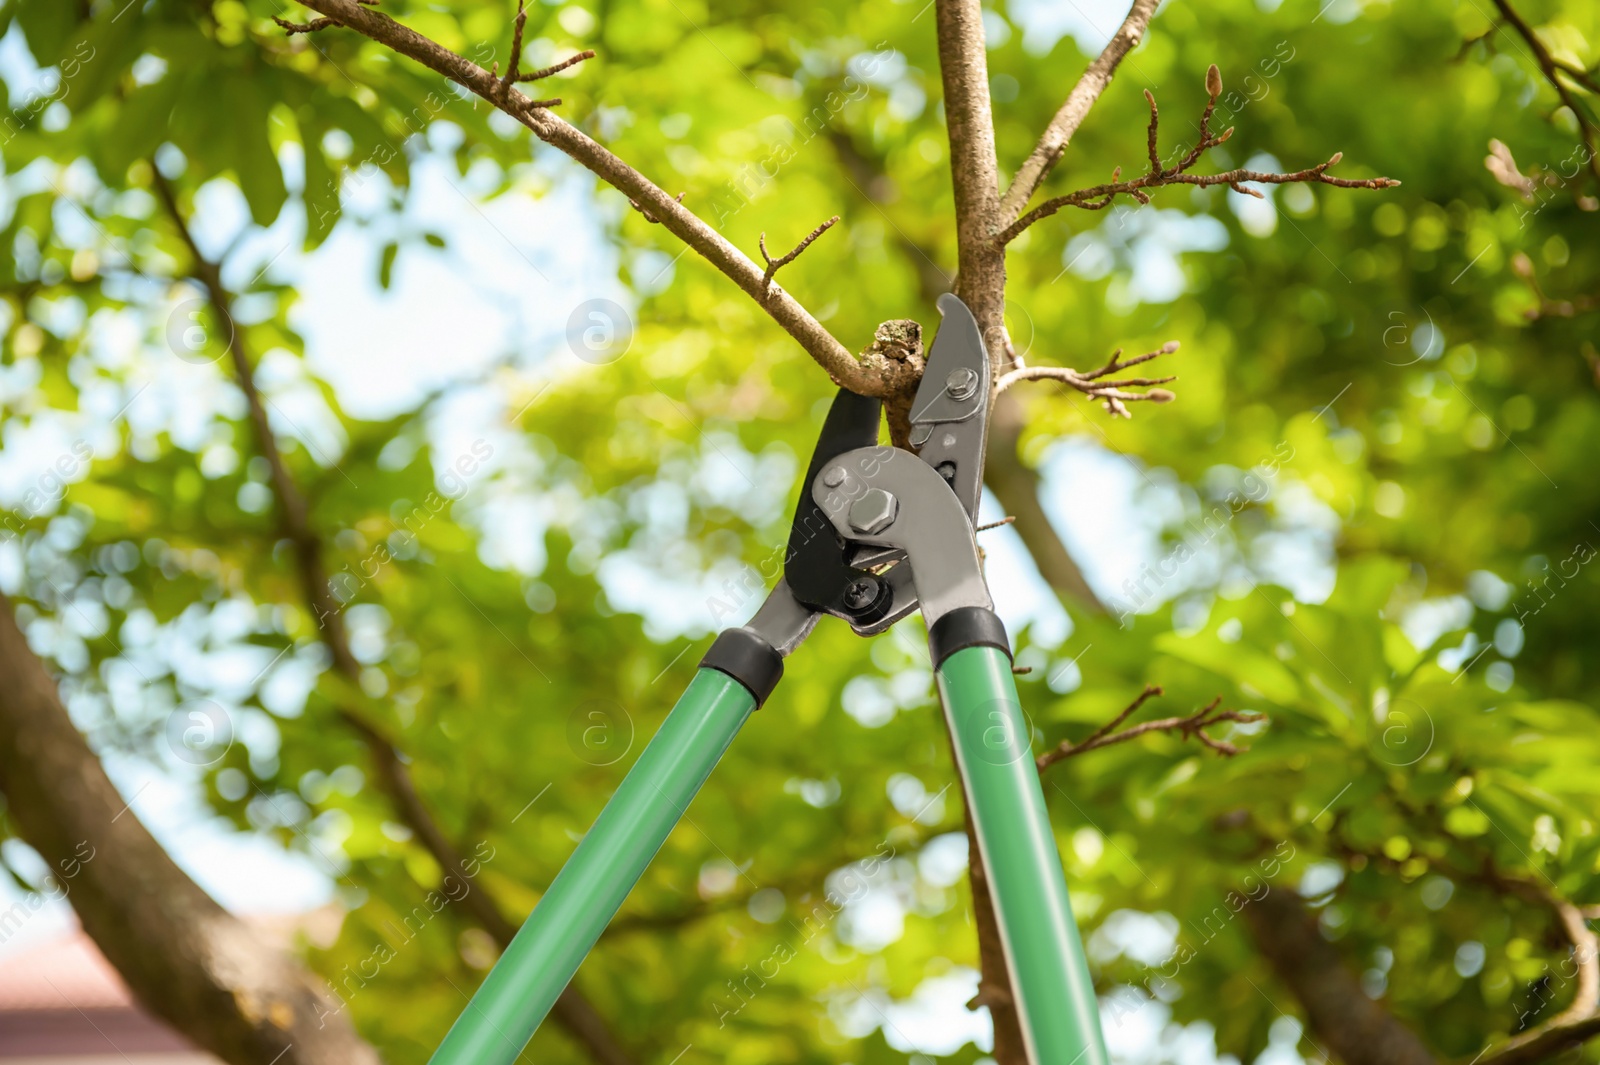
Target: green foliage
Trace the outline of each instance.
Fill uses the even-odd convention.
[[[1177,338],[1178,402],[1116,423],[1076,395],[1028,385],[1026,458],[1079,438],[1130,457],[1154,504],[1177,499],[1157,563],[1107,595],[1131,610],[1123,621],[1077,612],[1065,641],[1018,637],[1037,748],[1087,736],[1150,682],[1167,691],[1133,720],[1189,711],[1217,696],[1268,721],[1216,733],[1250,749],[1232,760],[1163,734],[1071,759],[1049,771],[1046,791],[1110,1020],[1149,1008],[1213,1025],[1220,1050],[1253,1057],[1280,1011],[1232,900],[1304,884],[1352,966],[1443,1055],[1463,1056],[1562,1007],[1569,959],[1549,913],[1484,875],[1537,882],[1584,906],[1600,903],[1594,632],[1599,501],[1596,314],[1540,314],[1527,274],[1560,299],[1600,291],[1600,226],[1575,124],[1516,40],[1470,5],[1337,1],[1328,7],[1168,4],[1071,145],[1048,188],[1059,193],[1143,166],[1146,86],[1163,104],[1163,152],[1183,142],[1212,61],[1225,75],[1219,169],[1268,152],[1289,170],[1344,152],[1338,174],[1402,178],[1399,190],[1276,189],[1270,234],[1221,190],[1162,189],[1153,208],[1050,218],[1013,245],[1008,321],[1029,362],[1085,366]],[[420,792],[480,866],[471,881],[518,918],[529,911],[695,668],[706,633],[656,634],[607,599],[601,569],[625,550],[653,559],[661,573],[759,568],[783,540],[793,485],[829,394],[825,377],[749,300],[691,254],[657,282],[678,244],[604,187],[594,193],[623,276],[643,300],[628,357],[581,373],[541,368],[539,350],[503,379],[529,461],[495,466],[451,503],[430,404],[387,422],[358,421],[300,363],[291,309],[319,297],[258,277],[241,288],[262,309],[230,325],[315,397],[338,448],[279,425],[358,639],[359,691],[327,674],[309,614],[215,323],[175,361],[166,311],[188,255],[149,189],[155,157],[189,209],[208,181],[236,184],[256,227],[300,211],[307,250],[364,219],[342,215],[340,192],[381,171],[402,201],[428,130],[455,125],[454,163],[522,196],[570,171],[554,153],[431,74],[343,29],[286,39],[266,2],[91,4],[11,0],[0,18],[58,85],[11,86],[4,146],[5,430],[66,410],[100,419],[93,468],[57,501],[12,509],[32,629],[97,743],[158,756],[171,707],[197,696],[230,700],[243,737],[205,775],[208,802],[231,821],[331,864],[348,914],[337,942],[311,956],[391,1062],[424,1061],[494,953],[370,780],[363,747],[334,710],[352,701],[408,754]],[[915,624],[866,644],[825,622],[719,769],[578,978],[625,1043],[658,1057],[749,1062],[907,1061],[895,1029],[858,1023],[866,991],[906,1000],[923,981],[977,965],[965,883],[942,874],[962,845],[952,769]],[[844,220],[785,270],[783,284],[856,349],[889,317],[936,318],[922,274],[954,268],[954,227],[932,18],[913,4],[622,3],[530,10],[528,64],[593,46],[600,57],[556,79],[565,114],[751,252],[760,233],[785,248],[833,213]],[[992,12],[990,64],[1003,169],[1019,164],[1086,60],[1070,36],[1040,49],[1003,6]],[[505,58],[512,4],[393,2],[385,12],[479,62]],[[196,430],[143,436],[111,417],[147,364],[219,402]],[[1129,277],[1160,245],[1155,210],[1215,219],[1226,246],[1178,254],[1183,294],[1140,301]],[[285,658],[239,691],[218,694],[163,647],[158,632]],[[488,499],[537,499],[545,564],[536,574],[486,559]],[[1570,63],[1593,66],[1600,12],[1576,0],[1527,0],[1527,16]],[[1274,551],[1321,528],[1338,571],[1332,590],[1298,599],[1271,582]],[[451,233],[371,237],[378,284]],[[1537,179],[1526,198],[1483,166],[1494,137]],[[1144,958],[1123,933],[1134,914],[1155,915],[1175,954]],[[729,495],[703,486],[730,453],[769,475]],[[872,941],[862,903],[893,897],[905,919],[893,942]],[[137,326],[137,349],[109,353],[95,331],[115,319]],[[547,1025],[532,1060],[581,1061],[567,1037]],[[602,755],[583,737],[595,720],[606,725]]]

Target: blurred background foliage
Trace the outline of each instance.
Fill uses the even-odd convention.
[[[9,465],[0,580],[94,745],[196,783],[214,813],[307,858],[348,913],[338,940],[311,957],[390,1062],[423,1062],[495,954],[460,905],[427,911],[441,872],[367,780],[363,746],[333,709],[355,699],[405,753],[425,799],[464,850],[486,857],[476,882],[517,919],[529,910],[690,676],[713,628],[749,614],[761,564],[781,542],[829,382],[747,297],[572,163],[432,74],[341,28],[289,38],[271,19],[309,17],[261,0],[12,0],[0,9],[5,90],[0,400]],[[1166,689],[1139,717],[1187,712],[1215,697],[1268,720],[1218,733],[1249,750],[1230,760],[1166,734],[1064,761],[1045,786],[1118,1055],[1146,1062],[1319,1053],[1226,898],[1262,881],[1303,894],[1367,991],[1451,1057],[1549,1018],[1571,998],[1570,957],[1552,911],[1505,886],[1527,880],[1582,906],[1600,905],[1596,620],[1600,238],[1593,93],[1564,109],[1525,44],[1484,2],[1168,2],[1051,177],[1057,193],[1142,166],[1146,87],[1162,102],[1164,151],[1193,135],[1208,63],[1224,72],[1220,124],[1238,127],[1212,164],[1299,168],[1344,152],[1340,174],[1401,178],[1388,193],[1285,186],[1254,202],[1221,190],[1161,189],[1153,204],[1048,219],[1012,247],[1008,325],[1030,363],[1084,366],[1179,339],[1177,402],[1116,422],[1074,393],[1025,384],[1021,455],[1109,614],[1049,592],[1010,529],[986,534],[1039,749],[1087,735],[1151,683]],[[985,1022],[959,1018],[976,982],[959,801],[916,623],[866,644],[825,622],[715,775],[577,980],[640,1060],[889,1062],[981,1059]],[[785,271],[785,286],[856,349],[889,317],[937,324],[932,302],[954,268],[954,227],[932,18],[922,5],[602,0],[532,7],[525,68],[593,47],[600,56],[553,79],[561,111],[753,254],[759,234],[784,249],[833,213],[844,220]],[[1018,1],[986,12],[1001,169],[1015,168],[1122,10]],[[289,470],[305,492],[360,664],[359,689],[330,672],[224,345],[229,328],[245,336]],[[518,331],[496,340],[441,297],[426,308],[461,345],[407,355],[366,299],[314,358],[310,311],[337,316],[347,290],[395,291],[424,262],[510,303]],[[505,56],[513,10],[501,0],[386,0],[383,11],[482,64]],[[1559,60],[1586,71],[1600,58],[1600,9],[1582,0],[1524,0],[1517,6]],[[186,248],[152,188],[157,167],[236,297],[230,323],[205,310]],[[171,714],[198,699],[222,708],[235,742],[199,769],[170,741]],[[620,358],[569,342],[581,301],[605,297],[626,309]],[[494,228],[501,258],[475,253],[426,219],[449,190]],[[542,1062],[582,1060],[549,1025],[531,1051]],[[421,382],[398,400],[367,401],[395,377]],[[557,212],[483,213],[550,198]],[[336,270],[308,267],[343,241]]]

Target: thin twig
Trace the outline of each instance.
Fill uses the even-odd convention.
[[[1160,348],[1127,360],[1120,359],[1122,349],[1116,349],[1103,367],[1084,375],[1086,379],[1094,380],[1129,367],[1149,361],[1164,355],[1172,354],[1181,349],[1178,341],[1169,341]]]
[[[502,93],[507,93],[513,84],[528,83],[545,79],[596,56],[594,50],[585,50],[552,65],[524,74],[519,71],[527,15],[526,0],[519,0],[518,11],[514,21],[513,38],[510,58],[506,75],[500,79]],[[542,101],[522,106],[552,106],[561,102],[557,99],[552,101]],[[491,74],[497,69],[495,64],[491,64]]]
[[[498,63],[492,63],[489,72],[496,80],[492,98],[502,109],[510,113],[555,107],[562,103],[562,98],[533,99],[511,90],[516,83],[536,80],[542,76],[548,76],[542,71],[537,71],[532,75],[520,75],[519,70],[527,14],[526,9],[526,0],[519,0],[518,11],[513,24],[513,37],[507,72],[503,77],[498,76]]]
[[[336,19],[325,17],[320,17],[305,23],[297,23],[278,17],[274,16],[273,21],[285,30],[286,36],[293,36],[297,34],[309,34],[325,29],[342,25]]]
[[[977,526],[974,531],[979,532],[985,531],[1012,524],[1016,521],[1016,517],[1008,515],[998,520]]]
[[[1347,179],[1329,176],[1326,172],[1343,158],[1340,152],[1321,164],[1290,173],[1271,173],[1240,168],[1213,175],[1196,175],[1188,172],[1208,149],[1224,143],[1233,135],[1232,126],[1218,135],[1210,131],[1209,123],[1222,88],[1221,76],[1213,63],[1205,74],[1208,102],[1201,118],[1199,140],[1174,166],[1162,166],[1159,153],[1159,110],[1152,92],[1144,90],[1151,111],[1146,135],[1150,171],[1131,180],[1121,180],[1119,168],[1110,182],[1048,199],[1004,228],[995,239],[1002,244],[1010,242],[1031,225],[1069,206],[1094,211],[1108,208],[1118,195],[1130,195],[1142,204],[1151,202],[1145,190],[1174,184],[1207,187],[1222,185],[1241,193],[1261,198],[1260,191],[1247,187],[1247,183],[1274,184],[1302,183],[1331,185],[1344,188],[1383,189],[1401,184],[1391,178]]]
[[[1150,174],[1159,174],[1163,168],[1159,153],[1158,144],[1159,110],[1154,95],[1149,89],[1144,89],[1143,94],[1147,101],[1150,112],[1150,118],[1147,130],[1147,153],[1150,164]]]
[[[840,220],[836,214],[818,226],[802,239],[798,245],[788,253],[775,259],[770,256],[765,245],[765,233],[761,233],[758,239],[758,247],[766,266],[763,276],[763,285],[766,290],[770,290],[772,280],[777,270],[793,261],[824,233]]]
[[[1511,5],[1510,0],[1492,0],[1503,19],[1528,45],[1539,68],[1562,102],[1573,114],[1579,126],[1580,137],[1587,151],[1589,167],[1596,180],[1600,182],[1600,133],[1570,89],[1559,76],[1564,73],[1578,81],[1591,91],[1598,91],[1593,80],[1584,72],[1575,72],[1571,67],[1556,60],[1534,30]]]
[[[1096,59],[1088,66],[1055,115],[1002,198],[999,211],[1000,227],[1008,226],[1020,216],[1027,202],[1044,181],[1063,154],[1071,138],[1111,80],[1124,57],[1141,41],[1160,0],[1135,0],[1123,23]]]
[[[1600,294],[1585,295],[1568,298],[1552,298],[1545,293],[1537,278],[1532,260],[1524,253],[1519,251],[1513,255],[1511,262],[1513,272],[1525,282],[1538,301],[1538,305],[1524,312],[1524,318],[1534,320],[1547,316],[1571,318],[1600,308]]]
[[[357,0],[303,0],[304,5],[447,77],[510,114],[542,140],[559,149],[635,202],[752,297],[837,383],[864,395],[883,395],[884,386],[861,367],[854,354],[781,287],[768,294],[761,269],[706,222],[679,204],[676,199],[580,130],[535,101],[519,104],[520,92],[501,92],[500,79],[489,71],[385,15],[362,6]]]
[[[1106,378],[1111,374],[1179,350],[1180,344],[1174,340],[1154,351],[1126,360],[1121,360],[1121,349],[1117,349],[1103,367],[1086,373],[1066,367],[1033,366],[1013,370],[1001,376],[995,386],[996,396],[1014,384],[1030,380],[1050,380],[1057,381],[1104,403],[1108,411],[1115,416],[1131,417],[1124,402],[1147,401],[1161,403],[1169,402],[1175,398],[1172,392],[1155,386],[1169,383],[1177,379],[1176,375],[1161,377]],[[1149,388],[1147,392],[1128,392],[1129,388]]]
[[[526,7],[526,0],[518,0],[518,9],[513,26],[513,37],[506,75],[501,80],[502,91],[508,91],[519,79],[519,68],[527,16]]]
[[[596,52],[592,50],[584,50],[567,59],[558,62],[552,65],[519,76],[516,80],[520,82],[532,82],[545,79],[587,60],[595,58]]]
[[[1178,732],[1186,739],[1192,737],[1224,757],[1232,757],[1248,749],[1209,735],[1204,730],[1211,725],[1223,722],[1251,723],[1263,720],[1265,715],[1250,711],[1218,710],[1223,697],[1218,696],[1205,706],[1187,716],[1165,718],[1146,722],[1117,731],[1118,727],[1142,707],[1146,701],[1164,693],[1160,686],[1146,686],[1137,698],[1110,721],[1080,743],[1066,741],[1035,759],[1041,773],[1057,762],[1101,748],[1118,744],[1155,732]]]

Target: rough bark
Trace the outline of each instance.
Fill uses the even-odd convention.
[[[958,275],[955,293],[968,305],[980,325],[998,374],[1008,351],[1003,318],[1006,275],[1004,246],[995,240],[999,206],[998,174],[981,5],[977,0],[937,0],[936,9],[939,54],[950,149],[958,244]]]
[[[1321,1045],[1348,1065],[1435,1065],[1436,1059],[1419,1038],[1383,1007],[1365,994],[1356,975],[1347,966],[1335,946],[1322,937],[1315,917],[1292,891],[1275,889],[1241,911],[1256,947],[1305,1009],[1310,1032]]]
[[[54,681],[19,631],[11,602],[0,593],[0,783],[9,816],[22,837],[45,859],[87,931],[141,1003],[202,1047],[237,1065],[377,1065],[378,1056],[356,1033],[326,986],[296,960],[219,905],[176,865],[125,802],[63,707]]]

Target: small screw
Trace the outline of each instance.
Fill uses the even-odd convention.
[[[841,485],[846,478],[846,471],[841,466],[834,466],[825,470],[822,479],[826,487],[837,487]]]
[[[945,382],[947,390],[952,398],[958,400],[964,400],[969,398],[976,392],[979,381],[978,373],[969,368],[957,368],[948,374]]]
[[[873,605],[878,598],[879,582],[874,577],[862,577],[852,582],[845,591],[843,601],[847,609],[856,612],[865,610]]]

